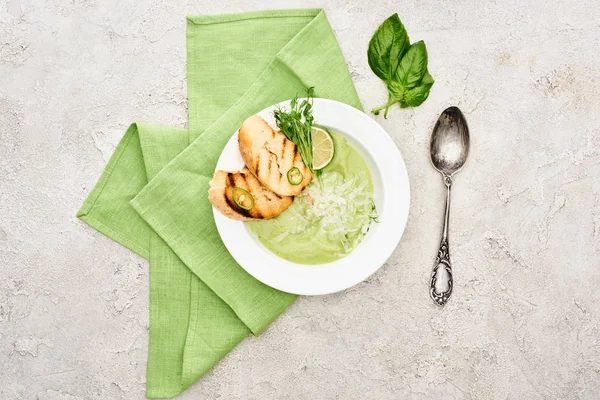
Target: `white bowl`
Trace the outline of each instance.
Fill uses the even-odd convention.
[[[390,256],[400,241],[408,218],[410,198],[409,180],[402,156],[392,139],[382,127],[367,115],[348,105],[331,100],[316,98],[313,107],[314,123],[328,128],[343,135],[352,146],[361,153],[370,169],[374,186],[374,196],[380,223],[373,223],[361,243],[349,255],[333,262],[317,265],[304,265],[291,262],[277,256],[260,243],[243,222],[227,218],[217,210],[213,208],[216,225],[226,247],[235,260],[252,276],[265,284],[282,291],[304,295],[322,295],[336,292],[349,288],[366,279],[380,268]],[[245,167],[238,146],[237,130],[225,147],[215,167],[220,170],[235,171]],[[279,106],[289,109],[289,100],[263,110],[258,115],[267,121],[272,127],[276,127],[272,112]]]

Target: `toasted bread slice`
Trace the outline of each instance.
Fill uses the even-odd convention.
[[[267,188],[282,196],[296,196],[310,183],[313,178],[311,171],[304,164],[296,146],[293,142],[287,139],[283,133],[274,131],[263,119],[255,115],[245,120],[239,131],[239,149],[246,166]],[[302,182],[296,186],[290,183],[287,176],[288,171],[294,167],[298,168],[303,176]]]
[[[216,171],[213,178],[210,183],[210,188],[208,192],[209,200],[221,213],[230,218],[245,221],[249,220],[266,219],[272,218],[280,214],[291,205],[293,201],[293,197],[287,196],[280,196],[266,188],[246,167],[242,170],[237,172],[230,172],[219,170]],[[254,199],[254,205],[251,209],[247,210],[237,204],[233,199],[235,187],[243,189],[249,193]]]

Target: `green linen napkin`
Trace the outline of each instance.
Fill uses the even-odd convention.
[[[227,252],[217,232],[207,192],[218,158],[226,142],[247,117],[273,104],[303,93],[308,86],[315,86],[316,96],[333,99],[362,108],[341,52],[323,11],[317,9],[254,12],[241,14],[194,17],[187,18],[188,89],[189,129],[182,129],[135,123],[130,126],[108,163],[98,182],[77,214],[80,219],[148,260],[150,267],[150,335],[147,371],[147,398],[175,397],[202,376],[250,333],[258,335],[295,300],[297,296],[275,290],[257,281],[242,269]]]

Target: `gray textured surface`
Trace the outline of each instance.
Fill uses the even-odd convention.
[[[276,8],[324,6],[347,60],[365,109],[385,102],[385,90],[367,66],[365,50],[373,30],[389,14],[398,11],[414,41],[424,38],[429,48],[430,70],[437,81],[427,102],[419,109],[393,110],[388,120],[378,119],[391,134],[405,157],[413,188],[410,219],[401,244],[383,269],[363,284],[337,295],[301,299],[259,338],[249,338],[181,398],[262,399],[426,399],[599,399],[600,391],[600,119],[600,9],[595,1],[447,1],[420,0],[371,2],[339,0],[328,3],[272,0],[212,2],[127,0],[84,0],[66,1],[0,0],[0,399],[143,399],[147,342],[148,275],[146,262],[75,219],[74,215],[97,178],[129,122],[137,120],[182,127],[186,122],[185,15]],[[451,251],[455,268],[455,294],[445,309],[435,308],[427,294],[427,281],[439,238],[443,185],[426,158],[429,133],[439,112],[454,103],[466,112],[472,134],[472,156],[456,181],[451,226]]]

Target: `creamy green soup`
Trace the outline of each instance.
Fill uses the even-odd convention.
[[[284,212],[274,219],[247,222],[248,226],[262,244],[274,253],[287,260],[302,264],[321,264],[337,260],[349,254],[361,241],[368,230],[370,224],[374,217],[373,188],[372,178],[365,160],[341,135],[332,133],[335,147],[335,155],[330,164],[323,169],[321,177],[313,179],[312,183],[299,195],[294,200],[293,204]]]

